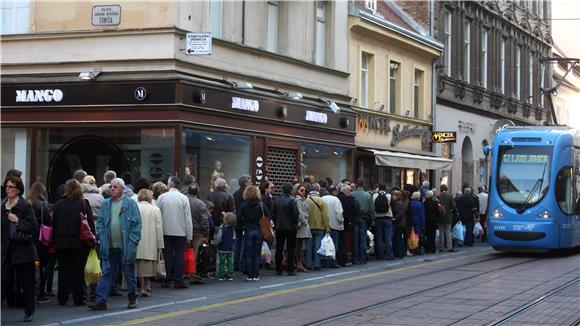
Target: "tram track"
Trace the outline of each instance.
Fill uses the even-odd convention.
[[[528,263],[539,260],[541,258],[534,258],[525,261],[512,264],[481,273],[456,280],[422,290],[417,291],[394,298],[382,301],[372,305],[356,309],[343,313],[305,324],[306,325],[321,325],[333,321],[360,311],[368,310],[378,306],[402,300],[444,287],[484,275],[497,272],[502,270],[519,266]],[[374,283],[363,287],[359,287],[309,299],[293,303],[272,307],[265,309],[242,314],[238,314],[234,316],[206,323],[200,325],[204,326],[219,325],[243,319],[287,309],[307,304],[332,298],[337,296],[346,295],[364,290],[371,289],[383,284]],[[424,276],[428,276],[434,273],[460,269],[463,267],[470,266],[504,258],[504,256],[497,256],[475,262],[470,262],[451,267],[447,267],[436,270],[413,275],[392,280],[392,282],[400,282]]]
[[[521,315],[525,312],[540,304],[544,302],[548,299],[560,293],[566,289],[580,282],[580,277],[579,277],[564,284],[525,304],[509,312],[503,316],[499,319],[486,325],[487,326],[496,326],[503,325],[507,323],[517,317]],[[580,322],[580,317],[578,319],[570,325],[578,325]]]

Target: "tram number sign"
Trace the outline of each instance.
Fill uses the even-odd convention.
[[[457,139],[457,133],[453,131],[433,131],[432,134],[431,138],[433,143],[455,143]]]

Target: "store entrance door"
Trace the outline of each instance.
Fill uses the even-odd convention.
[[[58,149],[50,164],[47,177],[47,185],[50,201],[54,202],[59,199],[56,196],[56,191],[59,186],[67,181],[77,169],[83,169],[90,175],[94,176],[99,186],[103,183],[102,176],[108,170],[114,170],[119,177],[126,172],[130,172],[129,162],[119,147],[105,138],[94,136],[81,136],[71,140]]]

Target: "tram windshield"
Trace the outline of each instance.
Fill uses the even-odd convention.
[[[539,202],[546,194],[550,183],[550,164],[552,152],[552,147],[546,146],[500,146],[499,151],[497,183],[498,187],[498,193],[505,203],[516,209],[521,213],[527,208],[532,206]]]

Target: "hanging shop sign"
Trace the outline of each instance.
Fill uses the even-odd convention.
[[[434,131],[433,133],[432,131],[431,139],[433,143],[455,143],[457,139],[457,133],[452,131]]]
[[[243,98],[236,97],[232,97],[232,102],[231,106],[233,109],[244,110],[242,111],[258,112],[259,110],[259,102],[256,100],[247,99]]]

